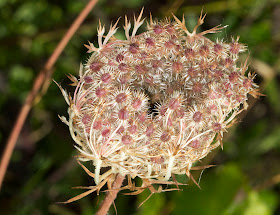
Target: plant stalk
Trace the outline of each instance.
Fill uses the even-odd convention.
[[[119,191],[119,189],[122,185],[123,181],[125,178],[125,176],[123,176],[120,174],[119,173],[116,177],[114,182],[112,186],[112,191],[109,191],[106,196],[100,207],[95,215],[106,215],[108,212],[117,195]]]

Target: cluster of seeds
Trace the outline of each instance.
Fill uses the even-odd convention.
[[[247,49],[234,38],[229,44],[222,40],[212,41],[203,36],[208,33],[214,33],[223,28],[219,26],[200,33],[196,33],[197,27],[202,24],[205,17],[201,15],[192,33],[186,29],[184,17],[181,22],[176,16],[173,20],[154,21],[151,17],[146,32],[136,35],[137,30],[143,23],[141,10],[139,17],[134,19],[134,27],[130,35],[131,24],[126,17],[124,27],[126,40],[118,40],[113,36],[117,29],[116,24],[110,27],[108,34],[104,36],[105,28],[99,25],[98,32],[98,49],[91,42],[87,47],[92,54],[85,66],[81,66],[79,79],[70,77],[76,87],[74,95],[71,99],[63,89],[62,91],[69,105],[69,121],[64,117],[60,117],[69,127],[72,136],[80,153],[79,159],[83,161],[92,161],[95,168],[94,177],[96,186],[119,174],[126,175],[130,178],[138,177],[142,178],[146,187],[154,183],[167,183],[173,174],[186,174],[190,177],[190,171],[193,164],[204,157],[213,149],[220,145],[224,131],[230,127],[235,116],[248,106],[246,102],[248,93],[257,96],[257,87],[254,83],[252,74],[245,75],[247,68],[246,64],[242,66],[238,65],[239,54]],[[104,173],[100,170],[104,167],[109,169]]]

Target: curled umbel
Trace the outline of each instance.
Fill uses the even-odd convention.
[[[171,182],[171,176],[178,174],[186,174],[191,178],[190,171],[193,164],[204,157],[213,149],[222,144],[223,133],[232,125],[237,114],[247,108],[247,94],[258,96],[257,86],[253,81],[254,75],[247,72],[247,65],[238,63],[239,54],[246,51],[246,46],[240,43],[237,38],[225,43],[222,39],[212,41],[204,36],[209,33],[215,33],[224,27],[220,26],[198,33],[196,28],[202,24],[205,16],[201,15],[192,33],[186,28],[184,17],[181,22],[177,17],[156,21],[150,17],[147,23],[147,31],[136,36],[138,28],[143,24],[142,10],[138,18],[134,17],[134,26],[125,16],[124,27],[126,40],[120,40],[113,36],[117,30],[117,24],[111,25],[106,36],[105,27],[99,24],[98,31],[98,48],[91,43],[86,46],[91,54],[86,64],[81,66],[78,78],[69,76],[75,87],[74,95],[70,96],[60,87],[69,107],[68,111],[69,115],[68,119],[61,117],[62,121],[68,125],[76,147],[79,153],[78,160],[83,161],[89,161],[96,167],[93,174],[83,167],[94,179],[97,188],[111,182],[118,173],[129,178],[127,188],[139,193],[142,188],[150,187],[154,184],[179,184],[175,181]],[[143,179],[143,184],[141,188],[136,188],[130,180],[136,177]]]

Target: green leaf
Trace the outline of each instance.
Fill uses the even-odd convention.
[[[138,215],[151,215],[160,214],[163,207],[165,203],[165,197],[164,193],[156,193],[151,196],[139,209]],[[138,206],[148,198],[150,194],[151,194],[149,190],[146,190],[138,196],[137,202],[137,206]]]
[[[32,72],[31,68],[25,67],[21,65],[16,65],[12,67],[9,73],[9,82],[10,92],[18,97],[22,100],[25,98],[26,94],[30,89],[33,76],[33,70]]]
[[[271,191],[264,191],[258,192],[251,190],[248,194],[245,198],[246,199],[240,199],[239,202],[233,204],[226,213],[222,214],[225,215],[270,215],[274,214],[274,212],[277,206],[277,200],[278,202],[277,194]]]
[[[263,153],[264,153],[277,147],[280,148],[280,134],[279,136],[280,130],[280,126],[278,125],[277,127],[273,128],[273,130],[263,139],[258,147],[258,152]]]
[[[175,215],[188,214],[196,215],[207,214],[221,214],[228,207],[235,196],[243,181],[244,181],[244,177],[241,172],[238,166],[234,164],[228,164],[223,167],[216,168],[216,173],[209,174],[208,171],[202,175],[200,186],[201,186],[202,190],[200,190],[194,186],[184,188],[184,191],[180,192],[174,192],[173,204],[174,211],[171,213]]]
[[[270,192],[262,192],[258,193],[254,191],[253,191],[249,193],[249,194],[247,202],[247,206],[245,209],[243,214],[246,215],[272,215],[277,203],[277,197],[274,193]]]
[[[277,79],[272,79],[267,85],[266,90],[265,88],[265,93],[267,96],[268,101],[271,103],[271,106],[275,112],[279,114],[280,112],[280,102],[279,95],[280,87],[279,87]]]

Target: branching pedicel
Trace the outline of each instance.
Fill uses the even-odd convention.
[[[110,27],[108,34],[104,37],[105,29],[100,23],[98,29],[98,48],[91,43],[86,46],[92,54],[85,66],[81,66],[79,79],[69,76],[76,88],[72,98],[60,87],[63,94],[69,106],[69,121],[64,116],[60,119],[69,126],[71,135],[76,144],[80,161],[91,161],[96,168],[93,174],[81,164],[84,169],[95,181],[96,185],[86,192],[68,202],[76,200],[100,188],[107,183],[109,190],[115,177],[118,173],[128,178],[128,185],[120,189],[130,189],[133,194],[137,194],[148,188],[153,192],[157,192],[151,184],[180,184],[175,181],[170,181],[173,174],[185,174],[192,178],[190,171],[194,163],[204,157],[213,149],[222,144],[223,132],[232,125],[237,114],[247,108],[247,95],[250,94],[255,97],[259,95],[257,86],[253,81],[254,76],[250,72],[246,78],[247,65],[240,66],[237,62],[240,53],[245,51],[246,47],[238,42],[238,38],[227,44],[222,40],[212,41],[203,36],[209,33],[215,33],[224,27],[219,26],[200,33],[196,32],[198,26],[202,24],[205,17],[201,15],[192,33],[185,27],[185,18],[181,22],[176,16],[172,22],[168,17],[162,21],[156,21],[150,18],[146,32],[136,36],[137,29],[143,24],[142,10],[138,18],[134,18],[134,26],[130,35],[131,25],[126,16],[124,28],[127,40],[119,40],[114,37],[117,27],[117,23]],[[143,182],[142,187],[136,187],[130,180],[136,177],[142,178]],[[103,167],[110,169],[101,175]]]

